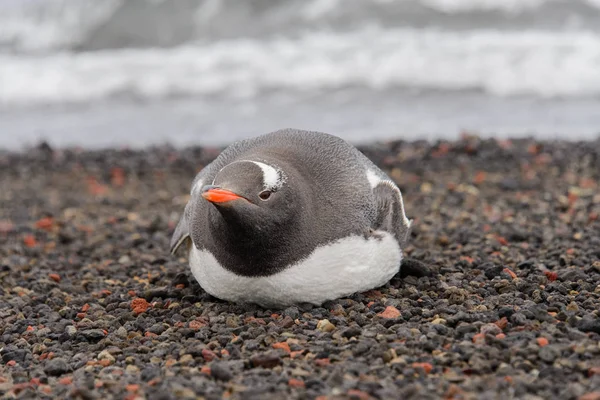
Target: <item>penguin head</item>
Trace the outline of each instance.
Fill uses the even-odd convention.
[[[201,187],[201,195],[204,201],[210,202],[218,212],[218,216],[231,227],[243,231],[263,232],[289,222],[296,204],[296,199],[288,182],[287,175],[280,168],[263,162],[242,160],[232,163],[221,169],[217,174],[212,184]]]

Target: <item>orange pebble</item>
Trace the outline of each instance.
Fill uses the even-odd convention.
[[[420,368],[424,370],[426,374],[428,374],[432,371],[433,367],[432,364],[428,363],[413,363],[412,366],[414,368]]]
[[[536,340],[539,346],[542,347],[543,347],[549,344],[549,340],[543,337],[538,337]]]
[[[385,310],[377,315],[381,317],[388,319],[394,319],[400,317],[401,315],[400,311],[396,308],[392,306],[387,306]]]
[[[291,387],[299,388],[303,388],[305,387],[305,383],[301,380],[292,378],[288,380],[288,385]]]

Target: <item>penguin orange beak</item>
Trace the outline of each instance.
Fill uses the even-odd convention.
[[[223,203],[239,199],[243,199],[244,198],[231,191],[213,186],[208,186],[203,189],[202,194],[204,198],[212,203]]]

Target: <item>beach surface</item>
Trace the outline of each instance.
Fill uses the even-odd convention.
[[[502,398],[599,400],[600,388],[600,140],[581,142],[482,139],[466,136],[457,141],[417,142],[395,141],[361,145],[360,149],[393,178],[403,192],[407,213],[414,222],[403,271],[386,286],[314,307],[305,304],[280,310],[225,303],[206,294],[190,274],[185,255],[171,256],[168,252],[170,236],[188,198],[190,184],[196,172],[217,156],[220,148],[163,146],[141,150],[105,150],[55,149],[45,144],[19,152],[0,152],[0,394],[4,398],[151,399],[281,399],[491,399]],[[429,268],[431,276],[406,276],[406,271]]]

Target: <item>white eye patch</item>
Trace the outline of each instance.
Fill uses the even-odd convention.
[[[245,162],[252,163],[256,165],[261,169],[263,177],[263,189],[273,191],[278,189],[282,187],[286,180],[286,176],[280,169],[275,167],[259,161],[247,160],[239,160],[232,163],[222,168],[219,172],[220,172],[227,167],[233,164]],[[216,176],[212,183],[215,184]]]
[[[274,167],[264,163],[256,161],[249,161],[260,167],[263,173],[263,185],[265,190],[273,190],[281,187],[285,182],[285,178],[282,172],[278,169]]]

